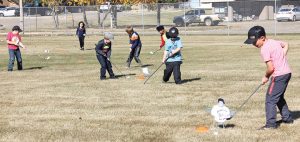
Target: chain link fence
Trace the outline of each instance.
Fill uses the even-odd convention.
[[[296,33],[300,33],[300,7],[298,10],[296,6],[300,6],[300,1],[282,1],[256,0],[248,1],[244,0],[242,1],[231,1],[208,3],[203,3],[209,6],[198,8],[202,5],[196,5],[189,2],[167,4],[169,3],[157,4],[121,5],[76,6],[72,7],[46,7],[24,8],[23,28],[25,34],[59,34],[74,35],[79,22],[84,21],[87,26],[87,34],[100,34],[106,31],[110,31],[119,34],[127,34],[123,31],[127,25],[133,25],[136,30],[143,35],[148,34],[157,34],[155,27],[159,24],[165,25],[166,29],[176,25],[180,29],[180,34],[189,35],[193,34],[197,35],[216,34],[228,35],[235,34],[243,34],[247,33],[248,29],[253,26],[258,25],[264,26],[268,34]],[[20,25],[20,17],[0,17],[0,24],[5,25],[7,30],[10,30],[13,25]],[[287,9],[281,14],[276,14],[283,9]]]

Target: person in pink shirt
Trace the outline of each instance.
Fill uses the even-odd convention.
[[[291,77],[291,70],[288,64],[287,56],[288,48],[288,44],[285,42],[275,40],[267,38],[264,28],[260,26],[253,26],[248,32],[248,39],[243,43],[248,44],[252,44],[256,47],[260,49],[260,53],[263,61],[266,65],[266,70],[265,74],[262,78],[262,85],[266,84],[270,80],[269,86],[266,95],[265,105],[266,117],[266,125],[260,128],[260,130],[269,129],[275,129],[282,123],[289,124],[293,124],[293,119],[289,110],[285,98],[284,100],[284,95],[290,79]],[[279,110],[283,120],[276,121],[276,116],[277,112],[276,105]]]
[[[21,28],[19,26],[15,26],[12,28],[12,32],[9,32],[7,35],[7,41],[9,53],[9,60],[8,67],[8,71],[13,71],[13,68],[15,59],[16,57],[17,61],[18,70],[22,70],[23,68],[22,64],[22,60],[21,53],[19,47],[26,49],[27,48],[23,45],[21,37],[19,34],[19,33],[22,32]]]

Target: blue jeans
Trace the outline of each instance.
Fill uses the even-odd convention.
[[[22,70],[23,69],[22,64],[22,59],[20,50],[19,48],[15,50],[11,49],[9,49],[9,60],[8,67],[8,71],[12,71],[13,69],[15,58],[16,56],[17,62],[18,70]]]

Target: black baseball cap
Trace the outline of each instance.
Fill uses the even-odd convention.
[[[179,33],[178,29],[175,27],[173,27],[169,29],[169,34],[170,38],[177,38],[177,37]]]
[[[155,30],[160,31],[164,29],[164,26],[162,25],[160,25],[155,28],[157,29]]]
[[[266,36],[265,29],[261,26],[255,26],[251,28],[248,32],[248,37],[246,41],[243,43],[248,44],[254,44],[257,40],[258,39],[263,36]]]
[[[22,32],[21,28],[18,26],[14,26],[12,29],[12,31],[17,31]]]

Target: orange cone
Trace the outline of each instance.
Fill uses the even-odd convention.
[[[208,132],[209,128],[208,130],[208,127],[202,126],[198,126],[197,128],[196,126],[196,131],[200,133],[203,133]]]
[[[142,74],[140,75],[138,75],[137,78],[139,80],[144,80],[145,78],[146,77]]]

